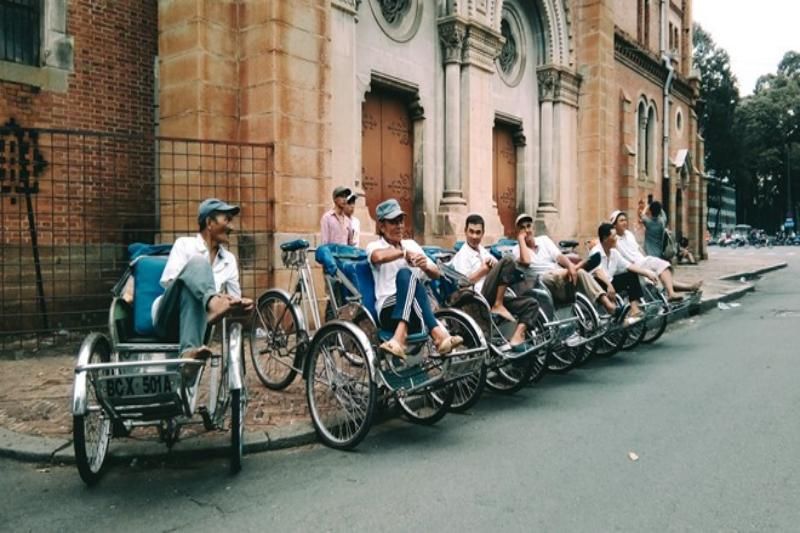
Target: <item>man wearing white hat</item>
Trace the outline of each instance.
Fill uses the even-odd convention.
[[[620,210],[616,210],[611,213],[609,221],[614,227],[617,237],[616,249],[625,260],[636,266],[656,273],[667,291],[667,296],[670,302],[682,301],[682,297],[677,292],[686,292],[699,290],[703,282],[701,281],[691,285],[674,280],[671,264],[667,261],[657,257],[645,255],[636,240],[635,236],[628,228],[627,214]]]

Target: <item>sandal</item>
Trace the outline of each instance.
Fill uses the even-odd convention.
[[[457,335],[453,335],[448,337],[437,346],[436,349],[438,356],[445,356],[453,351],[454,349],[463,344],[463,338]]]
[[[407,356],[404,349],[398,342],[393,339],[390,339],[380,344],[379,349],[390,354],[394,357],[404,360],[406,360]]]
[[[683,301],[684,300],[683,296],[678,295],[674,295],[674,296],[668,298],[668,302],[671,303],[679,303]]]

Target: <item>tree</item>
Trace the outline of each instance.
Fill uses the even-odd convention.
[[[737,192],[737,215],[742,221],[774,231],[783,221],[787,211],[792,211],[800,198],[800,147],[796,144],[800,142],[800,55],[796,52],[787,52],[779,64],[776,72],[764,75],[759,78],[753,95],[743,100],[736,113],[735,129],[740,136],[742,149],[741,163],[737,173],[737,182],[742,188],[742,199]],[[789,193],[791,188],[791,202]]]
[[[729,54],[723,49],[717,46],[711,37],[699,24],[695,24],[693,31],[693,58],[695,67],[700,71],[700,87],[701,107],[699,119],[699,126],[705,141],[705,168],[721,179],[726,177],[733,182],[738,161],[739,146],[738,139],[733,129],[736,109],[740,99],[736,77],[731,71]]]

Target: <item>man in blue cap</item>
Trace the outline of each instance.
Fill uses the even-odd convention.
[[[199,233],[193,237],[180,237],[174,243],[160,281],[166,292],[153,302],[152,317],[157,333],[163,338],[179,338],[181,358],[206,358],[212,353],[203,343],[207,326],[216,322],[234,308],[253,309],[253,300],[242,298],[236,257],[223,246],[229,243],[229,235],[233,231],[232,218],[240,212],[239,206],[230,205],[216,198],[209,198],[200,203],[198,210]]]

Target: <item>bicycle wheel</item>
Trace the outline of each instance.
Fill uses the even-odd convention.
[[[412,422],[424,425],[433,425],[444,417],[450,408],[455,397],[455,390],[452,385],[448,385],[443,388],[435,391],[430,391],[418,394],[413,394],[397,398],[398,403],[405,416]]]
[[[565,337],[553,347],[549,354],[547,361],[547,370],[557,373],[566,373],[586,361],[591,353],[593,342],[570,345],[571,339],[579,339],[579,337],[589,337],[593,335],[599,326],[599,318],[591,304],[580,297],[576,297],[575,303],[570,307],[571,317],[575,319],[567,329]]]
[[[624,350],[631,350],[640,344],[646,332],[646,321],[644,319],[627,328],[627,333],[622,348]]]
[[[641,342],[647,344],[654,342],[662,336],[666,329],[668,322],[669,304],[664,294],[653,288],[647,288],[646,296],[660,302],[660,308],[656,316],[646,321],[644,334],[642,338]]]
[[[351,360],[369,361],[371,348],[364,334],[354,326],[338,321],[332,321],[319,330],[314,337],[308,352],[306,371],[306,393],[310,414],[317,434],[326,445],[339,449],[352,449],[367,435],[371,425],[377,399],[377,387],[370,374],[372,367],[368,364],[353,364]],[[358,350],[356,356],[347,356],[346,350]]]
[[[486,366],[482,363],[475,372],[452,383],[451,387],[454,393],[454,397],[450,406],[450,410],[456,412],[463,412],[469,409],[477,403],[484,389],[486,381]],[[451,335],[460,335],[464,340],[463,349],[479,348],[482,343],[481,337],[477,331],[477,326],[459,313],[444,309],[435,315]],[[453,359],[458,360],[458,356],[454,354]]]
[[[617,325],[611,324],[606,333],[594,343],[593,352],[595,355],[606,358],[612,356],[622,349],[628,336],[628,328],[621,325]],[[617,306],[624,305],[624,300],[617,294],[616,301]]]
[[[296,309],[285,292],[278,290],[269,290],[259,298],[253,318],[250,343],[251,358],[257,375],[264,385],[273,390],[282,390],[292,383],[297,373],[296,364],[301,360],[306,344],[306,332],[301,330],[301,320]]]
[[[73,416],[73,442],[76,462],[80,477],[89,486],[96,484],[102,476],[106,465],[105,460],[111,436],[111,422],[100,406],[96,395],[95,386],[88,377],[85,382],[87,399],[86,413]],[[80,351],[88,350],[88,356],[87,363],[110,363],[111,348],[109,342],[102,334],[92,333],[83,342]],[[98,375],[106,373],[98,372]]]
[[[548,322],[547,317],[543,309],[539,308],[537,318],[533,332],[526,332],[530,343],[536,343],[541,342],[551,334],[545,324]],[[531,383],[535,383],[541,380],[545,374],[547,369],[547,349],[543,348],[531,356],[535,360],[533,366],[533,370],[529,379]]]

